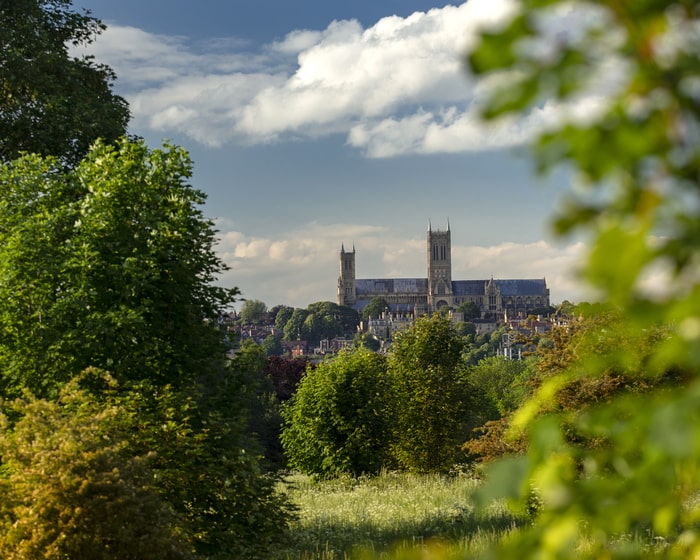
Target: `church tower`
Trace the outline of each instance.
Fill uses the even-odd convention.
[[[428,306],[433,312],[446,305],[452,305],[451,249],[451,235],[448,221],[447,230],[433,230],[430,223],[427,235],[428,284]]]
[[[355,271],[355,248],[353,243],[352,252],[346,252],[343,245],[341,245],[340,258],[340,274],[338,279],[337,298],[338,305],[351,306],[356,302]]]

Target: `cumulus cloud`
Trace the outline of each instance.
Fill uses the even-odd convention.
[[[526,142],[545,125],[579,108],[582,115],[590,115],[581,99],[564,110],[549,104],[520,119],[489,126],[480,121],[477,110],[481,99],[489,95],[488,83],[467,76],[463,64],[464,52],[473,45],[478,30],[501,23],[518,8],[515,0],[470,0],[458,6],[447,6],[402,17],[385,17],[366,29],[356,20],[332,21],[324,30],[291,30],[283,39],[261,47],[223,39],[196,44],[186,38],[156,35],[131,27],[111,26],[90,49],[97,57],[116,68],[119,87],[130,102],[136,128],[145,128],[167,135],[176,131],[207,145],[218,146],[228,142],[257,143],[345,134],[348,144],[370,157],[388,157],[412,153],[461,152],[497,148]],[[564,14],[554,23],[545,22],[558,37],[578,24],[571,14]]]
[[[348,251],[356,248],[357,278],[404,278],[425,277],[425,238],[404,239],[388,228],[353,224],[327,225],[312,223],[274,238],[251,237],[230,228],[222,232],[218,249],[220,256],[232,268],[221,280],[223,284],[239,286],[245,298],[260,299],[270,306],[282,304],[304,307],[315,301],[335,301],[339,262],[338,254],[342,245]],[[544,241],[528,244],[509,242],[487,247],[452,244],[453,279],[471,279],[546,278],[553,302],[582,300],[584,292],[573,271],[585,253],[585,248],[580,242],[560,247]]]

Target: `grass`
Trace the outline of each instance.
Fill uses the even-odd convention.
[[[377,477],[356,479],[346,478],[324,481],[315,481],[301,475],[289,476],[284,487],[298,508],[298,517],[291,529],[290,539],[274,556],[275,560],[287,560],[404,559],[428,559],[474,558],[484,555],[491,545],[518,526],[518,521],[502,507],[495,505],[488,512],[478,513],[474,510],[472,496],[478,483],[466,476],[413,475],[402,473],[386,473]]]

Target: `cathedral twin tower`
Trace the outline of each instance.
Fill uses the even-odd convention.
[[[338,281],[337,304],[348,306],[360,311],[375,297],[383,298],[393,312],[417,316],[437,311],[446,306],[453,308],[467,302],[473,302],[480,308],[482,317],[497,319],[507,312],[509,316],[526,315],[532,309],[549,306],[549,293],[545,279],[487,280],[452,280],[451,236],[449,224],[445,230],[434,230],[430,225],[427,232],[427,278],[383,279],[356,279],[356,253],[354,245],[351,253],[341,246],[340,257],[340,274]]]

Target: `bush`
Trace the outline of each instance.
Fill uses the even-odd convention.
[[[161,497],[155,483],[154,454],[148,452],[138,455],[131,454],[126,435],[134,426],[133,419],[123,407],[113,404],[103,405],[73,382],[66,386],[57,402],[27,398],[6,405],[0,420],[0,453],[3,458],[3,475],[0,479],[0,557],[10,560],[89,558],[93,560],[149,560],[194,558],[191,548],[177,530],[177,516]],[[22,416],[13,427],[7,417]]]

